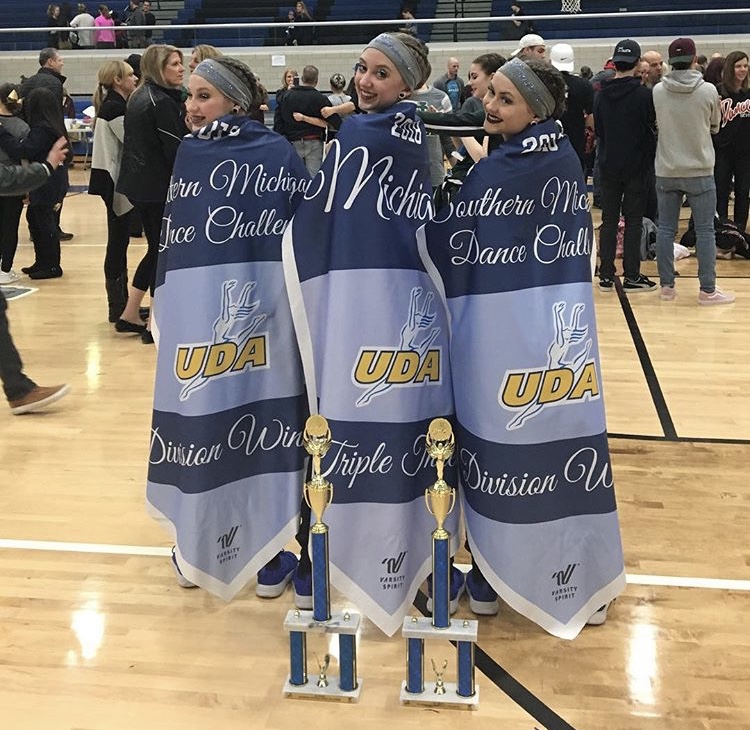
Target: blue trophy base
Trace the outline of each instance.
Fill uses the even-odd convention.
[[[473,710],[478,709],[479,703],[479,688],[476,688],[475,693],[470,697],[463,697],[457,694],[457,683],[444,682],[445,693],[441,694],[436,694],[434,690],[435,683],[426,683],[426,688],[424,692],[420,693],[412,693],[407,691],[406,686],[406,682],[402,681],[400,697],[401,703],[406,704],[449,705],[464,707]]]

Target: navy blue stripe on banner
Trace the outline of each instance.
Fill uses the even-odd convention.
[[[506,523],[533,524],[579,515],[606,514],[616,510],[606,432],[594,436],[532,444],[501,444],[484,440],[458,425],[456,432],[458,448],[455,457],[466,500],[475,511],[489,518]]]
[[[209,491],[231,481],[261,474],[297,471],[302,468],[305,456],[302,446],[302,425],[306,408],[306,397],[301,396],[261,401],[225,411],[201,416],[183,416],[168,412],[154,411],[149,451],[149,481],[161,484],[177,484],[183,493],[195,494]]]

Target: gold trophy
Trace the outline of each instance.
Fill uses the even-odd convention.
[[[331,443],[331,433],[326,419],[320,415],[312,415],[307,419],[303,436],[305,449],[312,457],[312,479],[304,484],[304,499],[315,515],[315,522],[310,529],[313,534],[321,534],[326,533],[328,529],[322,520],[325,510],[331,502],[333,497],[333,485],[324,478],[321,473],[321,459],[329,450]]]
[[[455,441],[451,425],[446,419],[440,418],[433,420],[430,424],[426,440],[426,448],[428,455],[434,459],[437,472],[437,480],[433,485],[425,490],[425,500],[428,511],[436,518],[437,528],[432,534],[434,539],[446,539],[450,536],[443,526],[445,520],[452,510],[455,504],[456,491],[447,484],[443,478],[445,461],[452,455],[455,447]]]

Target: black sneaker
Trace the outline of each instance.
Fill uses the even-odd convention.
[[[625,279],[623,285],[623,290],[627,293],[649,292],[656,291],[657,287],[656,283],[652,281],[643,275],[639,275],[637,279]]]
[[[606,292],[610,292],[614,290],[614,279],[609,277],[601,276],[599,282],[599,289]]]

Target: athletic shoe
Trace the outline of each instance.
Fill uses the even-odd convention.
[[[672,301],[676,298],[677,294],[676,290],[674,286],[662,286],[660,293],[660,298],[665,301]]]
[[[452,564],[450,578],[450,594],[449,611],[450,615],[454,614],[458,607],[459,600],[465,589],[466,585],[465,577],[462,571]],[[427,610],[431,612],[433,608],[432,593],[432,574],[427,579],[428,598],[427,603]]]
[[[636,279],[631,279],[625,278],[623,285],[623,290],[627,293],[634,293],[655,291],[657,286],[655,282],[652,281],[643,275],[639,275]]]
[[[712,292],[710,293],[700,290],[698,296],[698,303],[701,305],[716,305],[733,303],[735,300],[735,295],[730,292],[723,292],[717,288]]]
[[[497,599],[498,595],[480,572],[473,569],[466,575],[466,588],[469,598],[469,602],[472,612],[478,615],[497,615],[499,608]]]
[[[51,279],[63,277],[63,269],[59,266],[54,266],[47,268],[41,268],[33,269],[27,273],[30,279],[34,280]]]
[[[256,595],[263,598],[277,598],[284,592],[294,573],[298,563],[296,555],[289,551],[282,551],[258,571],[257,576]]]
[[[176,549],[174,545],[172,548],[171,561],[176,577],[178,585],[183,588],[189,589],[199,587],[187,579],[182,573],[178,565],[176,555]]]
[[[36,386],[23,397],[8,401],[13,415],[18,415],[35,411],[42,409],[62,398],[70,391],[70,387],[66,384],[48,387]]]
[[[0,270],[0,285],[7,285],[12,284],[18,281],[21,277],[12,269],[6,272]]]
[[[294,603],[297,608],[303,610],[313,610],[312,585],[312,574],[310,570],[304,574],[300,574],[299,565],[294,568],[292,579],[294,594]]]
[[[67,232],[65,232],[60,229],[58,232],[59,234],[59,240],[62,241],[68,241],[73,239],[74,235],[74,234]]]
[[[600,277],[599,284],[599,289],[606,292],[610,292],[614,290],[614,279],[609,277]]]
[[[607,612],[610,604],[606,604],[602,606],[587,620],[586,625],[593,626],[597,626],[602,625],[606,622],[607,616]]]

